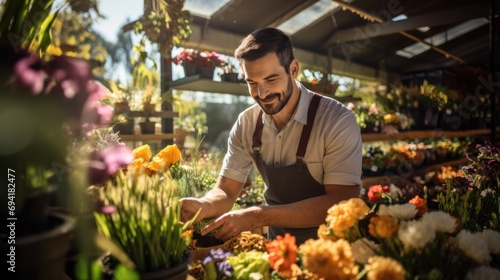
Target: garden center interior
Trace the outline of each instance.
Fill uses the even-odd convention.
[[[52,280],[101,279],[436,279],[500,279],[500,159],[499,122],[500,62],[500,0],[221,0],[0,0],[0,156],[2,169],[7,171],[7,196],[1,196],[2,218],[8,226],[0,231],[0,247],[8,279]],[[201,231],[217,218],[181,221],[182,202],[191,197],[201,198],[215,187],[227,148],[229,133],[240,113],[255,103],[234,52],[244,37],[262,27],[277,27],[290,37],[300,68],[297,80],[309,90],[337,100],[353,112],[360,130],[362,145],[360,196],[330,206],[316,238],[299,245],[292,234],[268,240],[268,226],[258,226],[225,240],[217,240],[215,230],[202,237]],[[267,207],[265,180],[254,167],[230,211],[242,212],[253,207]]]

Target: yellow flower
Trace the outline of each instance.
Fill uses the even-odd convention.
[[[334,234],[336,238],[356,238],[356,236],[345,236],[356,234],[356,230],[353,230],[359,220],[365,217],[365,215],[369,212],[369,208],[363,200],[358,198],[354,198],[346,201],[342,201],[337,204],[333,206],[328,210],[328,214],[326,218],[326,224]]]
[[[150,159],[152,155],[152,153],[149,145],[145,144],[136,148],[132,151],[133,154],[135,159],[139,159],[140,158],[144,160],[144,162],[148,162]]]
[[[161,171],[168,168],[179,161],[181,157],[181,152],[177,146],[175,145],[168,145],[156,155],[155,155],[151,161],[148,166],[151,170],[156,172]]]
[[[304,267],[309,271],[317,275],[326,279],[355,279],[359,271],[359,267],[355,263],[349,243],[345,240],[340,240],[334,241],[322,239],[317,240],[309,239],[298,248],[302,254]]]
[[[378,256],[375,256],[368,259],[368,263],[365,267],[367,271],[367,279],[370,280],[388,279],[395,280],[405,280],[405,271],[402,265],[398,262],[390,258]]]
[[[143,158],[136,158],[129,164],[128,169],[131,172],[138,174],[142,173],[146,167],[145,162]]]
[[[396,219],[390,216],[384,215],[380,216],[375,216],[370,219],[370,223],[368,227],[371,236],[378,238],[388,238],[393,236],[397,233],[398,229],[398,224]]]

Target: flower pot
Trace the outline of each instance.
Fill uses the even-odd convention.
[[[185,280],[189,272],[189,267],[191,263],[193,258],[190,250],[187,249],[184,251],[183,262],[173,267],[167,268],[160,270],[152,272],[145,272],[140,274],[140,279],[143,280]]]
[[[120,134],[134,134],[134,120],[131,118],[127,118],[127,121],[124,123],[119,123],[114,126],[113,129],[114,132],[120,132]]]
[[[174,138],[176,146],[181,150],[183,149],[185,140],[188,135],[192,133],[193,132],[188,130],[182,129],[175,129],[174,134],[175,138]]]
[[[45,231],[35,234],[15,237],[15,246],[4,243],[0,244],[0,251],[3,256],[8,256],[7,267],[11,267],[10,260],[15,266],[15,272],[8,279],[28,279],[33,280],[56,279],[61,279],[64,270],[66,254],[70,246],[72,232],[75,225],[74,220],[71,216],[53,212],[49,213],[47,228]],[[12,272],[6,271],[4,275]]]
[[[49,210],[49,206],[51,198],[55,191],[55,187],[47,187],[42,189],[36,190],[28,194],[25,199],[24,203],[20,212],[19,217],[16,224],[16,235],[21,236],[38,233],[42,231],[46,230],[48,221]]]
[[[213,79],[214,74],[215,70],[215,67],[211,67],[203,66],[192,64],[183,64],[184,71],[186,77],[197,75],[199,75],[203,78],[209,79]]]
[[[155,127],[156,123],[154,122],[147,121],[145,122],[140,122],[139,124],[141,131],[142,134],[154,134],[155,132]]]
[[[225,74],[221,74],[221,81],[233,82],[237,83],[239,82],[238,77],[238,73],[223,73]]]

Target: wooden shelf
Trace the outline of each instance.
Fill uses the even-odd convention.
[[[122,141],[148,141],[165,140],[174,139],[174,133],[165,133],[163,134],[120,134],[119,137],[120,137]]]
[[[395,180],[407,180],[412,178],[416,176],[424,176],[426,173],[439,170],[443,166],[456,166],[464,164],[469,161],[466,157],[458,159],[444,162],[443,162],[424,167],[418,168],[413,171],[414,172],[409,171],[405,174],[395,174],[389,173],[383,176],[367,177],[362,178],[362,184],[364,188],[369,187],[373,185],[381,184],[388,185]]]
[[[153,112],[137,111],[130,111],[128,114],[128,116],[133,117],[154,117],[167,118],[171,118],[178,117],[178,113],[177,112],[169,111],[157,111]]]
[[[389,135],[381,133],[362,134],[362,142],[384,141],[393,140],[416,139],[434,138],[449,137],[447,138],[472,136],[487,135],[491,132],[492,129],[486,128],[484,129],[465,130],[455,131],[432,130],[424,131],[410,131],[400,132],[399,134]]]
[[[229,94],[243,96],[249,96],[247,84],[230,82],[209,80],[211,79],[200,78],[200,75],[195,75],[172,81],[170,84],[170,88],[178,90],[195,91],[213,92],[216,93]]]

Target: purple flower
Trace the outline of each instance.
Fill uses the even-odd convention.
[[[221,249],[212,249],[205,257],[202,262],[202,264],[207,274],[207,279],[225,279],[232,276],[233,268],[225,259],[233,254],[230,252],[226,252]]]
[[[102,184],[104,183],[119,171],[119,169],[129,164],[134,158],[131,149],[123,145],[114,145],[106,148],[93,154],[90,162],[88,171],[89,179],[89,184]]]
[[[42,61],[37,57],[30,54],[26,56],[19,59],[16,63],[14,67],[14,71],[16,78],[17,84],[20,88],[28,90],[31,94],[37,95],[43,91],[45,80],[46,75],[42,68]]]
[[[83,60],[64,56],[59,56],[48,62],[47,67],[47,73],[50,78],[54,79],[52,86],[47,89],[48,93],[54,91],[57,93],[62,93],[66,98],[70,99],[74,98],[77,94],[86,90],[88,82],[91,78],[91,70],[87,63]]]

